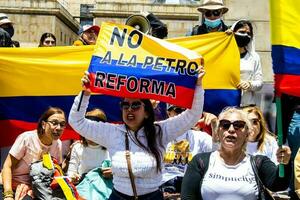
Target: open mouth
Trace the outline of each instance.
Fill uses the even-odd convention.
[[[135,118],[136,117],[132,114],[127,114],[127,119],[130,120],[134,120]]]
[[[228,142],[235,143],[236,141],[236,137],[229,135],[231,136],[227,136],[225,139],[227,143]]]
[[[60,137],[60,133],[56,132],[52,132],[52,135],[55,137]]]

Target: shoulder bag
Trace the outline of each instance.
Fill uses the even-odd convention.
[[[250,161],[252,168],[254,172],[256,182],[258,186],[259,196],[258,200],[274,200],[276,199],[272,196],[272,192],[264,186],[264,185],[259,176],[257,166],[255,161],[255,157],[254,156],[250,156]]]

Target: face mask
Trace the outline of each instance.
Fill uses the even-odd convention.
[[[210,20],[206,18],[205,17],[204,23],[205,25],[211,28],[215,28],[218,27],[221,23],[221,19],[219,18],[220,19]]]
[[[243,33],[245,34],[239,33],[235,33],[235,37],[238,47],[244,47],[248,45],[251,39],[251,36],[247,35],[249,34]]]
[[[11,25],[10,27],[4,28],[3,28],[8,34],[9,32],[10,37],[13,37],[14,33],[14,29]]]

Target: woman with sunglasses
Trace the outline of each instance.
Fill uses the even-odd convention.
[[[263,83],[262,68],[260,58],[258,54],[256,53],[254,40],[253,27],[250,21],[246,20],[240,20],[233,24],[231,28],[233,32],[239,49],[240,55],[240,76],[241,80],[237,87],[242,90],[241,105],[244,106],[252,104],[256,104],[255,100],[256,92],[262,89]]]
[[[83,96],[81,105],[78,112],[78,106],[80,99],[80,95],[76,97],[74,103],[70,112],[69,121],[72,127],[83,136],[107,148],[110,154],[112,161],[113,180],[114,188],[109,200],[126,199],[133,199],[138,196],[138,199],[159,200],[163,200],[163,195],[159,188],[162,178],[162,169],[163,157],[166,145],[171,141],[193,127],[201,115],[203,106],[204,96],[204,92],[202,88],[202,79],[205,70],[201,69],[197,81],[192,108],[185,111],[180,115],[163,121],[155,122],[153,107],[149,99],[138,99],[126,98],[121,101],[122,116],[124,124],[116,124],[97,122],[85,119],[84,114],[88,105],[90,94],[90,90],[84,86],[91,84],[87,73],[82,79],[83,85]]]
[[[252,129],[249,136],[247,147],[247,152],[252,155],[264,155],[268,157],[272,161],[276,164],[278,164],[276,154],[277,149],[279,148],[276,139],[273,134],[268,131],[267,127],[266,122],[260,109],[256,106],[247,106],[242,108],[247,114],[250,121],[252,125]]]
[[[66,126],[65,114],[64,111],[56,107],[49,107],[41,116],[37,125],[37,130],[29,131],[23,133],[19,135],[11,148],[3,166],[2,172],[3,192],[3,199],[6,200],[13,199],[17,200],[22,199],[26,196],[27,199],[32,199],[34,195],[31,188],[31,183],[29,173],[31,163],[41,160],[43,155],[49,152],[51,156],[56,159],[60,165],[62,161],[62,155],[61,142],[59,139],[63,132]]]
[[[70,178],[74,184],[78,184],[82,177],[91,170],[98,167],[101,167],[104,160],[110,160],[109,154],[106,148],[92,141],[85,138],[85,137],[81,136],[80,141],[76,142],[72,147],[69,164],[67,173]],[[104,112],[100,109],[96,108],[86,113],[86,118],[93,121],[100,122],[106,122],[106,116]],[[109,167],[102,172],[104,177],[111,178],[112,173]]]
[[[225,32],[228,28],[222,19],[223,14],[225,14],[228,10],[228,8],[224,6],[223,1],[221,0],[204,0],[202,4],[197,9],[198,11],[202,13],[202,19],[203,23],[201,25],[197,25],[193,27],[192,31],[189,35],[199,35],[208,33],[213,32]]]
[[[181,195],[183,200],[214,200],[218,199],[227,200],[243,200],[241,199],[254,200],[259,199],[260,191],[258,188],[259,184],[258,177],[266,187],[273,191],[281,191],[288,187],[291,172],[290,165],[290,157],[291,153],[289,147],[284,147],[277,150],[277,160],[284,165],[285,173],[285,178],[280,178],[278,170],[280,168],[274,164],[268,157],[260,155],[252,156],[246,153],[246,147],[252,126],[245,112],[239,109],[230,107],[222,111],[218,117],[218,121],[217,130],[220,141],[220,148],[216,151],[209,153],[196,154],[190,163],[183,179]],[[259,173],[254,173],[256,168]]]
[[[56,37],[51,33],[44,33],[41,37],[39,45],[39,47],[51,47],[56,46]]]

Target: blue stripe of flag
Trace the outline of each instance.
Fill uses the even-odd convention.
[[[272,54],[273,66],[273,70],[275,74],[285,74],[296,75],[300,75],[300,49],[294,47],[290,47],[281,45],[272,45]]]

